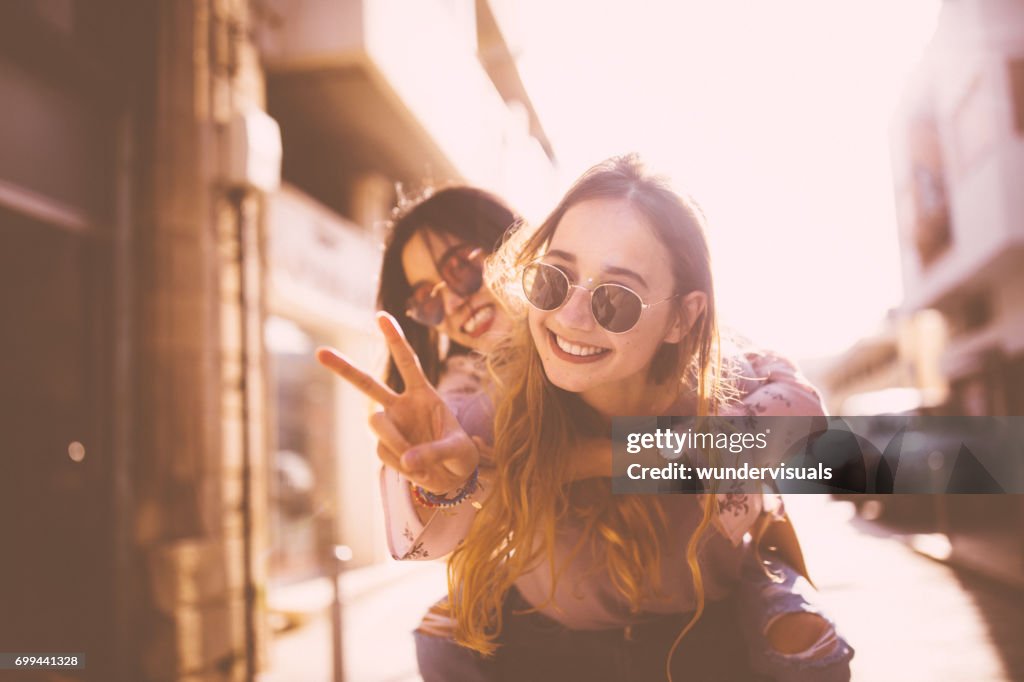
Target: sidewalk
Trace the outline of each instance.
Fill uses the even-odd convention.
[[[959,573],[910,549],[900,538],[884,527],[855,518],[851,503],[831,501],[828,497],[807,495],[787,497],[787,505],[802,540],[811,574],[820,589],[819,602],[835,619],[857,652],[853,662],[854,679],[869,682],[963,682],[1024,680],[1024,600],[1020,594]],[[411,632],[428,606],[445,592],[444,565],[433,562],[391,563],[343,575],[346,682],[415,682],[418,678]],[[330,682],[330,627],[326,616],[318,616],[301,628],[277,637],[272,648],[272,668],[259,682]]]
[[[428,607],[447,592],[445,566],[442,562],[388,562],[379,565],[347,572],[340,579],[343,602],[343,655],[347,682],[419,682],[412,633]],[[274,637],[270,649],[270,668],[258,678],[258,682],[332,682],[331,628],[328,607],[331,597],[330,580],[322,579],[292,588],[285,598],[295,608],[320,609],[303,626]]]
[[[821,496],[793,495],[785,501],[803,543],[811,575],[820,590],[820,604],[827,609],[857,652],[852,664],[853,680],[963,682],[1024,680],[1024,595],[964,574],[913,551],[902,539],[883,526],[855,518],[852,503],[836,502]]]

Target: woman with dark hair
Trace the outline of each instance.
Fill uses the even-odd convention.
[[[449,594],[456,642],[477,652],[491,679],[557,680],[754,679],[848,680],[851,649],[799,594],[801,557],[760,559],[773,500],[756,493],[688,495],[612,495],[610,488],[610,424],[614,416],[649,415],[738,416],[787,415],[812,419],[823,414],[819,397],[789,362],[764,352],[721,353],[709,254],[700,210],[628,156],[597,165],[578,180],[538,230],[506,242],[493,259],[492,286],[520,322],[489,357],[497,391],[447,408],[390,318],[378,318],[406,390],[400,393],[381,385],[330,349],[319,350],[318,359],[384,406],[373,422],[381,443],[390,541],[395,558],[432,558],[449,554]],[[786,647],[748,652],[738,631],[772,641],[772,626],[808,615],[813,619]],[[733,616],[735,594],[748,591],[748,616]],[[483,466],[494,470],[483,487]]]
[[[512,323],[484,282],[483,264],[509,231],[521,222],[519,216],[494,194],[471,186],[450,186],[429,193],[395,210],[383,256],[377,306],[397,321],[426,378],[453,403],[482,389],[487,380],[481,354],[510,332]],[[464,671],[477,664],[471,654],[448,638],[431,635],[439,628],[451,629],[446,597],[430,608],[415,636],[422,672],[429,679],[443,679],[452,664]],[[394,391],[402,391],[405,385],[393,359],[389,359],[384,382]],[[388,470],[383,470],[384,482],[388,481]],[[373,424],[383,421],[375,414]]]
[[[377,306],[394,317],[417,357],[428,380],[436,386],[445,372],[445,360],[467,355],[472,351],[483,351],[511,330],[511,322],[483,282],[483,262],[499,244],[506,232],[521,220],[500,198],[481,189],[467,186],[451,186],[436,191],[400,209],[392,222],[383,258]],[[403,381],[394,364],[390,360],[385,381],[393,390],[402,391]]]

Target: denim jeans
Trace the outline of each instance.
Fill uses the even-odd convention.
[[[682,640],[673,658],[674,680],[748,680],[758,682],[848,682],[854,650],[837,631],[833,622],[809,600],[810,586],[798,573],[776,557],[767,554],[765,561],[771,575],[760,569],[751,555],[743,566],[740,583],[732,600],[709,603],[694,629]],[[414,632],[420,672],[425,682],[488,682],[504,680],[665,680],[664,666],[670,646],[692,614],[665,615],[633,628],[629,640],[623,630],[571,631],[541,614],[513,614],[529,606],[514,589],[506,599],[503,617],[505,625],[498,654],[488,659],[446,638]],[[776,651],[765,636],[770,625],[783,614],[809,612],[823,617],[829,626],[810,652],[788,655]]]
[[[665,666],[670,647],[693,614],[659,615],[628,629],[596,630],[571,630],[539,613],[517,614],[511,612],[530,607],[515,589],[506,597],[499,651],[489,659],[446,638],[415,632],[417,655],[423,682],[546,681],[584,680],[603,682],[665,680]],[[677,681],[728,682],[763,680],[748,667],[743,641],[736,634],[738,626],[732,600],[708,603],[700,620],[681,642],[672,658],[673,678]]]
[[[770,554],[765,556],[764,563],[770,575],[759,567],[751,554],[743,564],[741,580],[736,593],[739,621],[746,640],[751,667],[758,673],[777,682],[848,682],[851,676],[850,664],[855,651],[838,632],[833,621],[810,601],[813,589],[807,581],[785,562]],[[824,619],[828,626],[816,642],[808,651],[795,654],[782,654],[772,647],[766,635],[771,624],[781,616],[796,613],[813,613]]]

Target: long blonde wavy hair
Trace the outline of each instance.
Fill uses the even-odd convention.
[[[571,476],[569,457],[559,456],[577,446],[586,434],[610,433],[609,424],[576,395],[550,384],[526,325],[522,324],[491,356],[491,368],[501,392],[495,419],[493,457],[497,471],[493,486],[465,540],[450,556],[448,574],[449,599],[456,624],[455,638],[460,643],[486,654],[494,653],[502,625],[502,602],[518,577],[547,561],[553,580],[548,602],[553,601],[559,573],[585,546],[600,547],[612,584],[636,613],[643,600],[658,595],[660,568],[667,523],[654,496],[611,495],[608,480],[595,479],[585,482],[595,492],[571,507],[566,488]],[[593,199],[623,199],[644,216],[670,258],[676,294],[703,291],[708,304],[680,344],[662,343],[650,362],[647,380],[658,386],[674,381],[695,392],[698,418],[716,413],[721,389],[721,364],[709,252],[701,212],[693,202],[673,192],[663,180],[647,173],[636,156],[615,157],[585,172],[535,232],[517,231],[496,253],[489,264],[489,284],[515,315],[525,316],[526,307],[519,281],[523,266],[542,255],[568,208]],[[697,559],[698,542],[711,522],[713,504],[706,504],[703,519],[688,543],[686,555],[697,596],[697,613],[680,637],[697,621],[703,609],[703,582]],[[583,534],[564,564],[556,565],[556,538],[560,523],[571,516],[582,523]]]

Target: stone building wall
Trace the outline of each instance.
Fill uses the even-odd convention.
[[[265,528],[265,395],[261,333],[263,297],[262,197],[257,193],[227,186],[221,181],[226,127],[235,112],[263,104],[262,72],[248,36],[248,4],[243,0],[165,0],[158,3],[154,107],[143,136],[151,145],[152,157],[143,186],[135,274],[138,291],[137,359],[138,365],[134,535],[141,573],[138,630],[141,675],[148,680],[244,680],[263,665],[265,578],[262,568]]]

